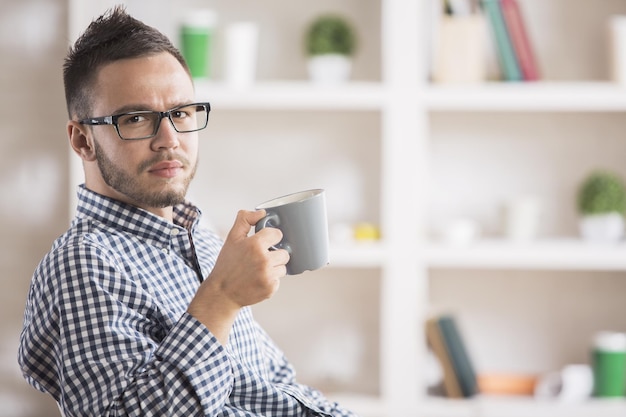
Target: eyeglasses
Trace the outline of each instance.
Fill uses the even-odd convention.
[[[187,133],[201,130],[207,127],[209,113],[211,109],[209,102],[203,103],[195,103],[179,106],[165,112],[153,111],[136,111],[109,116],[88,118],[79,121],[80,124],[89,125],[114,125],[119,137],[123,140],[136,140],[152,138],[156,135],[161,124],[162,119],[167,117],[170,122],[176,131],[180,133]]]

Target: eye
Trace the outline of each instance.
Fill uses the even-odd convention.
[[[184,119],[190,117],[190,115],[189,111],[186,110],[188,109],[181,109],[173,111],[172,110],[171,116],[176,119]]]
[[[146,123],[149,120],[147,116],[143,114],[128,114],[130,115],[125,115],[120,117],[118,120],[118,124],[125,125],[129,125]]]

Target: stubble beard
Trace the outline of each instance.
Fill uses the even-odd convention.
[[[165,186],[157,190],[152,190],[146,189],[139,179],[139,174],[152,165],[163,160],[169,159],[162,156],[156,157],[141,164],[137,169],[137,175],[133,175],[125,171],[109,159],[101,147],[94,141],[97,163],[104,182],[111,188],[127,197],[138,206],[144,207],[161,208],[170,207],[182,203],[185,199],[190,182],[194,178],[197,167],[197,161],[194,162],[192,171],[183,181],[181,185],[176,187],[170,187],[166,185],[174,181],[168,179]],[[190,163],[186,158],[178,157],[186,166]]]

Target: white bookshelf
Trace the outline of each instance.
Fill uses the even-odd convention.
[[[596,162],[617,166],[625,157],[614,158],[623,148],[617,135],[626,125],[618,120],[619,113],[626,111],[626,90],[604,80],[597,64],[596,47],[581,42],[581,52],[565,48],[564,52],[554,53],[555,45],[563,45],[571,34],[566,28],[576,23],[589,36],[600,40],[598,20],[620,11],[626,13],[626,6],[615,1],[603,3],[563,0],[546,3],[542,0],[520,0],[527,13],[530,29],[542,42],[537,42],[540,63],[546,63],[546,81],[531,83],[488,83],[466,86],[430,85],[427,80],[430,8],[427,0],[346,1],[339,4],[329,0],[297,10],[286,6],[289,0],[272,0],[259,18],[261,25],[292,17],[301,23],[321,9],[339,10],[371,25],[358,28],[370,45],[364,75],[346,85],[327,87],[311,84],[302,71],[299,77],[265,77],[247,89],[233,89],[219,80],[196,83],[197,97],[212,102],[211,126],[216,126],[202,151],[212,164],[218,162],[209,152],[225,152],[246,145],[258,152],[256,137],[290,140],[304,130],[319,137],[319,146],[331,157],[339,140],[350,140],[356,131],[365,138],[355,145],[354,155],[366,154],[359,170],[375,188],[363,198],[370,214],[381,227],[383,238],[380,242],[332,243],[330,266],[322,273],[331,276],[376,277],[376,289],[364,298],[344,299],[333,298],[333,284],[325,284],[328,295],[320,304],[345,304],[345,310],[376,306],[377,327],[367,340],[376,357],[360,366],[373,369],[332,395],[365,417],[427,416],[455,417],[582,416],[609,417],[626,414],[626,402],[589,401],[575,405],[516,398],[482,397],[465,401],[427,397],[422,375],[427,359],[422,325],[429,312],[447,301],[432,297],[433,282],[443,270],[459,276],[473,270],[499,270],[507,280],[507,271],[530,273],[626,272],[626,245],[589,245],[577,239],[570,202],[560,199],[547,208],[567,215],[556,215],[556,233],[547,233],[534,242],[520,243],[507,241],[494,232],[466,246],[450,246],[429,238],[434,191],[443,179],[436,177],[441,159],[433,158],[433,149],[458,137],[482,145],[486,121],[497,120],[493,130],[514,145],[519,139],[519,131],[509,140],[508,125],[548,130],[545,137],[579,137],[579,121],[588,119],[591,133],[600,136],[609,125],[608,142],[614,150],[600,155],[564,156],[575,161],[566,167],[580,176]],[[257,159],[246,156],[232,178],[219,178],[239,191],[235,194],[215,186],[210,171],[200,172],[196,180],[226,204],[233,198],[238,206],[261,201],[261,197],[281,189],[277,184],[261,192],[248,179],[259,176]],[[77,0],[70,2],[72,35],[101,10],[87,9]],[[526,188],[541,187],[545,179],[531,167],[514,177]],[[175,10],[165,1],[157,2],[162,13],[148,15],[170,31]],[[285,314],[286,304],[263,306],[260,316],[270,325]],[[217,1],[207,4],[234,20],[241,11],[237,2]],[[464,176],[472,180],[474,172],[462,172],[449,194],[467,195]],[[276,337],[288,354],[293,333],[305,337],[310,330],[296,326],[284,341]],[[474,210],[471,199],[456,198],[451,205],[460,212]],[[532,367],[534,363],[560,365],[542,357],[524,357],[520,363]],[[504,157],[488,150],[476,164],[489,166],[490,158]],[[294,148],[313,148],[316,138],[303,138]],[[575,180],[556,170],[550,174],[571,185]],[[530,332],[523,334],[529,344],[545,343]],[[594,19],[580,23],[577,16],[584,15],[592,8]],[[80,166],[73,167],[72,184],[80,181]],[[493,186],[508,191],[511,186],[504,179]],[[481,190],[490,205],[497,204],[494,195]],[[185,0],[185,6],[208,6],[192,0]],[[603,327],[591,317],[587,328]],[[562,146],[549,140],[536,146]],[[134,0],[132,10],[141,10],[141,1]],[[562,123],[555,127],[551,124],[553,115]],[[289,186],[303,183],[288,177]],[[324,166],[320,156],[313,169]],[[577,172],[571,165],[585,161]],[[581,346],[581,338],[566,343]],[[153,4],[145,0],[145,7],[155,11]],[[101,9],[114,2],[100,1]],[[573,56],[580,60],[573,66],[569,59]],[[535,119],[543,122],[537,128],[532,126]],[[369,171],[372,154],[377,161]],[[351,203],[352,194],[346,194],[346,203]],[[559,7],[569,11],[557,16]],[[277,170],[266,175],[275,179]],[[212,199],[203,197],[208,207]],[[239,194],[250,194],[248,201]],[[499,311],[480,312],[498,315]],[[557,300],[560,292],[550,294]],[[602,309],[602,299],[595,303]]]
[[[532,158],[526,159],[527,169],[522,172],[518,184],[507,184],[507,179],[497,180],[498,175],[507,176],[506,164],[490,164],[489,160],[508,158],[517,169],[515,150],[512,155],[502,154],[503,147],[493,146],[493,154],[481,159],[468,155],[477,170],[481,170],[481,163],[495,167],[490,184],[501,187],[500,195],[517,185],[519,193],[542,190],[543,175],[554,177],[551,188],[557,191],[559,182],[569,184],[568,192],[559,194],[560,198],[552,202],[553,220],[561,225],[559,230],[546,231],[535,240],[527,242],[511,242],[492,230],[485,236],[465,245],[451,245],[433,239],[428,242],[423,266],[428,269],[429,280],[456,277],[456,283],[486,274],[506,280],[510,277],[512,288],[519,289],[524,276],[531,282],[532,291],[541,291],[540,278],[563,279],[557,290],[549,284],[545,286],[556,310],[581,281],[588,288],[594,288],[594,281],[610,276],[614,286],[619,287],[625,271],[624,244],[606,245],[583,242],[577,236],[574,211],[575,182],[567,176],[573,172],[580,178],[592,168],[606,166],[624,173],[608,153],[602,151],[602,132],[606,126],[620,125],[615,119],[626,110],[626,89],[607,80],[608,70],[600,71],[594,64],[601,60],[607,66],[606,20],[611,14],[624,13],[624,5],[606,4],[603,10],[589,8],[589,3],[556,1],[549,4],[531,0],[520,0],[531,34],[537,35],[535,45],[544,74],[544,80],[530,83],[511,83],[489,82],[477,85],[423,85],[416,94],[423,96],[421,110],[429,115],[429,141],[439,147],[457,145],[464,139],[475,142],[476,146],[497,145],[497,137],[512,145],[528,139],[538,147],[545,146],[548,153],[551,147],[581,140],[590,142],[584,157],[568,153],[566,146],[550,171],[535,167]],[[468,400],[454,400],[425,397],[416,415],[450,417],[473,416],[515,417],[520,416],[617,416],[626,413],[626,403],[623,399],[615,401],[590,400],[574,403],[518,397],[481,396]],[[602,319],[603,303],[611,300],[611,290],[607,289],[595,302],[585,298],[584,290],[576,295],[586,303],[595,304],[596,319],[592,314],[582,326],[588,329],[601,329],[605,324]],[[577,60],[552,60],[558,49],[573,41],[576,36],[594,38],[597,43],[581,46]],[[543,344],[545,340],[527,329],[523,336],[507,344],[513,353],[516,343]],[[468,316],[466,330],[476,330],[479,326],[470,322],[479,307],[459,306],[461,318]],[[480,314],[502,315],[523,321],[524,311],[511,314],[507,307],[503,310],[480,310]],[[554,311],[555,326],[567,326],[566,311]],[[513,300],[528,296],[530,309],[534,293],[497,294]],[[490,361],[485,356],[498,356],[501,352],[493,350],[482,354],[479,370]],[[542,356],[521,358],[512,354],[512,361],[543,362]],[[487,123],[493,127],[493,137],[483,140],[486,131],[480,123]],[[431,189],[438,187],[437,167],[431,171]],[[483,279],[478,290],[488,292],[493,281]],[[577,338],[578,350],[584,352],[589,348],[584,338]],[[468,178],[458,182],[466,186],[472,182],[468,165],[463,167]],[[461,187],[447,191],[469,196]],[[552,309],[540,314],[546,320],[551,320]],[[467,212],[477,211],[469,198]],[[528,321],[536,321],[537,315],[528,311]],[[579,134],[583,121],[587,122],[585,134]],[[430,303],[447,305],[445,301],[430,299]],[[559,364],[542,371],[558,371]],[[579,20],[574,16],[585,14],[590,18]],[[442,161],[440,154],[437,161],[430,160],[431,166]],[[537,131],[541,136],[541,140],[532,140]],[[492,200],[497,193],[484,193]],[[588,358],[578,354],[577,360],[584,361]],[[576,32],[572,27],[574,20],[579,26]],[[461,300],[463,296],[457,295],[450,299]],[[560,343],[556,336],[549,343]],[[486,348],[487,342],[474,344]],[[454,128],[447,127],[452,123],[459,123]],[[535,121],[541,127],[534,130]],[[489,298],[476,297],[483,302]],[[623,332],[624,322],[618,324]],[[556,332],[558,327],[547,327]],[[550,198],[545,192],[541,197]]]

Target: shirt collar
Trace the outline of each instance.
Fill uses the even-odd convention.
[[[171,235],[185,230],[193,233],[201,218],[201,210],[187,200],[173,207],[173,223],[148,211],[105,196],[88,189],[82,184],[78,188],[77,218],[89,218],[108,226],[132,233],[144,238],[160,241],[165,239],[169,239]],[[177,228],[178,232],[171,233]]]

